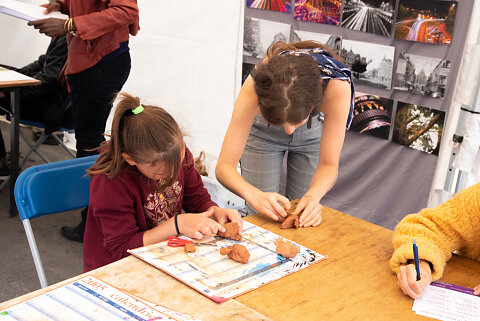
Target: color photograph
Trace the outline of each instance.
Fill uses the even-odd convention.
[[[400,0],[395,30],[395,38],[405,40],[423,42],[433,44],[446,45],[450,45],[452,41],[452,37],[457,5],[457,1],[407,0]]]
[[[342,47],[342,38],[339,36],[312,32],[296,30],[294,32],[294,37],[293,41],[295,42],[299,41],[312,40],[320,43],[324,45],[339,55]]]
[[[291,0],[247,0],[246,5],[250,8],[254,8],[282,12],[289,13],[291,8]]]
[[[245,17],[244,32],[243,54],[249,56],[260,58],[264,57],[267,49],[273,42],[280,41],[289,42],[290,31],[291,25],[287,24],[249,17]]]
[[[351,69],[354,76],[354,84],[363,84],[385,89],[391,89],[394,54],[395,48],[391,46],[387,46],[363,42],[348,40],[342,40],[342,48],[340,55],[347,66]]]
[[[341,26],[349,29],[356,30],[388,37],[390,38],[395,8],[395,1],[377,0],[346,0],[343,9],[343,16]]]
[[[350,129],[356,132],[385,139],[388,139],[391,126],[391,116],[393,104],[393,100],[388,98],[357,92],[355,97],[354,114]]]
[[[438,155],[442,136],[445,117],[445,112],[436,110],[413,104],[402,102],[398,102],[397,109],[395,116],[395,120],[392,141],[402,145],[408,146],[414,149],[431,154]]]
[[[342,0],[296,0],[295,3],[294,18],[297,20],[333,25],[339,25],[340,21]]]
[[[398,60],[394,81],[394,89],[411,93],[421,95],[437,98],[443,98],[445,93],[451,61],[442,59],[415,55],[405,53],[401,53]]]

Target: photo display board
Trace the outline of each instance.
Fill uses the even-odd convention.
[[[387,141],[389,153],[394,150],[398,155],[396,162],[412,162],[412,172],[425,177],[423,184],[416,184],[416,195],[422,195],[423,202],[406,202],[410,207],[397,210],[406,214],[426,206],[439,150],[442,139],[443,127],[447,120],[472,12],[473,0],[452,1],[448,0],[295,0],[291,0],[290,11],[258,10],[251,6],[245,8],[245,21],[253,18],[282,24],[278,31],[283,34],[286,29],[285,24],[292,26],[287,42],[314,40],[323,44],[340,56],[353,73],[356,93],[354,116],[351,130],[347,134],[341,156],[348,154],[351,134],[378,138],[365,140],[363,151],[368,154],[379,153],[371,143],[383,145]],[[345,198],[345,194],[341,193],[343,180],[341,176],[353,171],[344,168],[352,165],[350,160],[341,159],[339,179],[331,193]],[[251,69],[263,56],[244,55],[243,76],[245,80]],[[365,200],[360,191],[356,197],[357,205],[349,207],[343,202],[331,202],[332,207],[348,212],[348,208],[355,208]],[[376,181],[386,185],[390,179],[400,179],[396,164],[392,164],[389,178],[377,177]],[[260,38],[262,26],[255,30],[245,23],[245,34],[252,38]],[[270,29],[271,36],[261,40],[262,50],[280,37]],[[381,188],[386,198],[403,196],[394,193],[394,182],[390,182],[391,188],[389,196],[389,188]],[[369,213],[379,210],[369,204]],[[373,162],[380,161],[384,155],[380,154]],[[405,187],[406,199],[409,191],[414,189]],[[409,122],[408,116],[416,118]],[[373,170],[370,175],[378,175]],[[332,200],[334,196],[323,198]],[[362,140],[355,139],[355,144]]]

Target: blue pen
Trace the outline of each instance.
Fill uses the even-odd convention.
[[[413,247],[414,259],[416,271],[417,274],[416,279],[417,281],[421,280],[419,265],[418,248],[415,242],[415,237],[413,240]]]

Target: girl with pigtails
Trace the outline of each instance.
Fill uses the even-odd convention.
[[[350,125],[353,113],[354,86],[351,71],[341,62],[341,58],[315,41],[303,41],[289,44],[282,42],[273,43],[267,50],[267,55],[254,69],[243,85],[236,101],[230,123],[225,136],[216,169],[216,177],[225,187],[246,200],[248,214],[260,212],[275,220],[281,220],[287,215],[285,210],[290,208],[289,200],[300,199],[294,214],[303,213],[300,218],[300,227],[319,226],[321,219],[321,199],[333,186],[337,177],[340,153],[342,148],[346,130]],[[279,194],[279,190],[283,159],[287,152],[286,196]],[[240,160],[241,174],[235,169]]]
[[[127,250],[163,241],[170,236],[181,234],[197,239],[226,231],[222,225],[230,221],[236,222],[242,227],[241,217],[236,210],[219,208],[211,199],[201,180],[200,176],[194,168],[193,156],[184,143],[182,132],[174,118],[163,109],[155,106],[141,105],[139,98],[123,93],[114,114],[110,137],[100,148],[100,155],[96,162],[87,172],[91,176],[90,199],[83,247],[84,263],[84,272],[92,270],[120,259],[128,255]],[[182,208],[186,213],[182,214]]]

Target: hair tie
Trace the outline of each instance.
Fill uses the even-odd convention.
[[[144,107],[141,105],[140,105],[134,109],[132,109],[132,113],[136,115],[137,114],[139,114],[143,112],[144,111]]]

